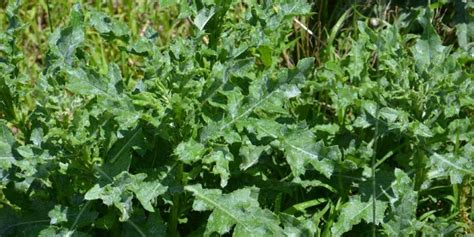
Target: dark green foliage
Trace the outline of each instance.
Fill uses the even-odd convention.
[[[68,21],[50,34],[42,72],[36,74],[19,65],[29,53],[17,45],[23,25],[17,13],[19,4],[12,2],[6,10],[9,24],[0,36],[0,236],[205,236],[230,234],[236,236],[367,236],[372,235],[405,236],[467,233],[470,229],[468,193],[474,171],[474,123],[473,46],[469,20],[456,25],[456,44],[443,46],[443,40],[432,23],[433,11],[428,8],[417,8],[394,21],[375,26],[363,21],[354,21],[353,35],[342,37],[332,34],[334,45],[328,45],[323,62],[315,68],[315,57],[302,58],[293,66],[285,66],[284,55],[295,46],[289,37],[295,17],[311,15],[311,5],[301,1],[208,1],[185,4],[181,1],[159,1],[163,6],[180,9],[180,18],[189,20],[190,34],[186,37],[178,36],[163,48],[157,42],[157,31],[148,27],[139,35],[126,24],[103,12],[76,4],[72,7]],[[414,25],[421,28],[420,34],[406,34]],[[114,56],[107,58],[99,51],[109,50]],[[472,12],[473,6],[467,3],[465,9]]]

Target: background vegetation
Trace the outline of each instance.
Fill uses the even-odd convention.
[[[466,1],[323,1],[283,0],[128,1],[124,0],[76,1],[39,0],[35,1],[0,1],[0,183],[0,236],[96,236],[176,236],[224,234],[239,236],[421,236],[473,234],[474,115],[473,56],[474,4]]]

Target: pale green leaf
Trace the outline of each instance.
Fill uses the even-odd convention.
[[[241,147],[239,153],[243,160],[243,161],[240,165],[240,170],[245,170],[249,168],[257,163],[260,156],[267,148],[266,146],[257,146],[253,145],[249,139],[245,137],[243,140],[242,146]]]
[[[417,230],[416,225],[417,221],[416,219],[417,201],[418,193],[414,189],[414,184],[408,175],[400,169],[395,169],[395,181],[392,182],[391,186],[394,196],[389,199],[391,208],[389,220],[383,224],[384,232],[389,236],[401,236],[399,235],[407,236],[415,234]]]
[[[208,236],[215,232],[222,235],[229,232],[234,225],[234,236],[266,236],[270,235],[275,236],[282,236],[282,230],[279,226],[279,222],[273,213],[259,207],[258,198],[258,190],[255,188],[248,188],[240,189],[228,194],[221,194],[221,190],[204,189],[199,185],[185,186],[186,191],[192,192],[196,199],[193,204],[193,210],[202,211],[208,210],[212,212],[208,219],[205,236]]]
[[[410,126],[414,134],[418,136],[425,137],[432,137],[433,135],[433,134],[429,128],[425,125],[424,124],[417,121],[410,123]]]
[[[446,47],[442,45],[442,41],[434,28],[428,19],[430,18],[428,11],[426,11],[425,15],[420,18],[425,29],[421,38],[417,40],[415,45],[411,49],[414,58],[416,63],[417,68],[420,72],[428,69],[429,65],[434,65],[442,62],[442,61],[445,56],[444,52]]]
[[[85,35],[83,27],[83,14],[80,6],[76,4],[72,7],[71,14],[72,17],[69,26],[61,30],[59,28],[50,36],[49,40],[49,46],[52,53],[53,54],[62,58],[66,64],[71,65],[74,58],[75,54],[77,48],[82,45],[85,39]]]
[[[333,236],[341,236],[345,233],[351,230],[352,226],[359,224],[363,220],[367,223],[373,223],[377,225],[383,223],[384,214],[386,207],[386,203],[378,200],[376,200],[376,211],[375,216],[372,216],[373,208],[372,197],[366,202],[361,201],[361,197],[357,195],[352,197],[349,201],[342,205],[340,213],[336,222],[331,229]]]
[[[124,22],[118,21],[106,15],[105,13],[96,11],[92,11],[89,24],[104,37],[109,40],[117,38],[125,40],[128,40],[129,36],[129,31],[128,27]]]
[[[197,142],[193,140],[188,140],[190,141],[180,143],[177,147],[175,151],[176,155],[178,156],[180,160],[187,164],[191,164],[198,161],[202,159],[202,157],[206,151],[204,146],[200,143]]]
[[[203,158],[203,163],[208,164],[214,163],[214,165],[212,169],[212,173],[215,174],[220,175],[221,181],[220,183],[221,187],[225,187],[230,177],[229,164],[229,162],[233,161],[233,157],[231,153],[227,150],[223,149],[219,149],[212,152],[207,156]]]
[[[3,179],[6,174],[6,172],[10,167],[11,169],[13,162],[14,164],[15,159],[12,153],[12,146],[14,142],[14,138],[10,130],[2,120],[0,120],[0,177]]]
[[[432,179],[442,177],[449,177],[452,184],[460,184],[466,175],[474,175],[474,149],[472,144],[469,143],[462,147],[463,153],[456,155],[452,153],[440,154],[435,152],[430,156],[428,166],[430,168],[428,172],[428,178]]]
[[[113,182],[102,187],[97,184],[88,191],[85,195],[85,200],[95,200],[100,199],[106,206],[114,205],[122,214],[119,220],[124,221],[128,220],[133,211],[132,206],[132,200],[134,196],[139,200],[144,209],[151,212],[155,212],[152,203],[157,197],[163,194],[167,191],[167,187],[162,184],[160,180],[148,181],[144,181],[148,175],[142,173],[134,175],[127,172],[123,172],[113,178]]]
[[[136,186],[134,186],[130,189],[135,193],[137,199],[139,200],[141,204],[147,211],[154,212],[154,209],[152,205],[153,200],[154,200],[159,196],[163,194],[167,191],[167,187],[162,184],[160,180],[155,180],[148,182],[144,182]]]
[[[196,17],[194,18],[193,23],[200,31],[202,31],[209,20],[213,17],[216,12],[214,7],[213,7],[209,9],[207,8],[202,8],[198,13]]]
[[[63,222],[67,222],[68,220],[67,216],[68,208],[62,208],[62,206],[61,205],[57,205],[50,211],[49,211],[48,215],[50,218],[50,224],[55,225]]]
[[[274,121],[250,119],[244,125],[251,131],[255,131],[260,139],[266,136],[274,139],[279,142],[279,146],[285,153],[286,159],[294,175],[299,176],[305,174],[308,165],[311,165],[315,169],[327,177],[331,177],[334,169],[334,164],[340,159],[341,155],[339,150],[336,146],[328,147],[324,146],[323,141],[318,141],[313,133],[308,129],[291,129]]]

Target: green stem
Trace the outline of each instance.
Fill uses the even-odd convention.
[[[377,195],[376,188],[376,158],[378,145],[379,131],[379,122],[378,124],[379,117],[378,115],[379,111],[377,107],[375,118],[376,117],[374,144],[374,149],[372,158],[371,163],[372,189],[372,196],[373,194],[372,203],[372,216],[373,220],[372,231],[372,236],[374,236],[375,237],[377,232],[376,227],[376,199]]]
[[[178,226],[178,222],[180,211],[181,193],[175,193],[173,197],[173,207],[172,205],[170,216],[168,230],[170,236],[174,237],[178,237],[179,235]],[[180,183],[182,183],[183,171],[183,164],[181,162],[177,165],[176,180]]]
[[[108,3],[109,14],[115,14],[114,4],[113,1],[115,0],[109,0]]]
[[[279,213],[281,211],[282,195],[280,192],[279,195],[278,193],[275,199],[275,204],[274,211],[275,213]]]
[[[425,175],[426,170],[425,172],[426,157],[425,153],[423,151],[419,151],[417,152],[416,153],[414,159],[416,171],[415,180],[415,190],[418,191],[420,190],[422,183],[424,180],[426,173]]]
[[[47,10],[48,19],[48,23],[50,30],[51,34],[53,31],[51,16],[51,13],[49,0],[46,0]]]

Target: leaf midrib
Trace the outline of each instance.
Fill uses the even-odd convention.
[[[140,128],[136,128],[132,136],[130,138],[119,150],[113,157],[110,161],[112,163],[114,163],[116,160],[123,152],[126,148],[127,147],[129,147],[130,143],[134,140],[138,133],[141,129]]]
[[[198,197],[209,204],[220,210],[233,219],[238,224],[243,226],[246,230],[250,232],[250,230],[245,223],[242,222],[235,216],[229,211],[218,203],[214,201],[206,196],[199,193],[198,190],[195,189],[191,186],[186,186],[185,189],[194,193],[194,195]]]

